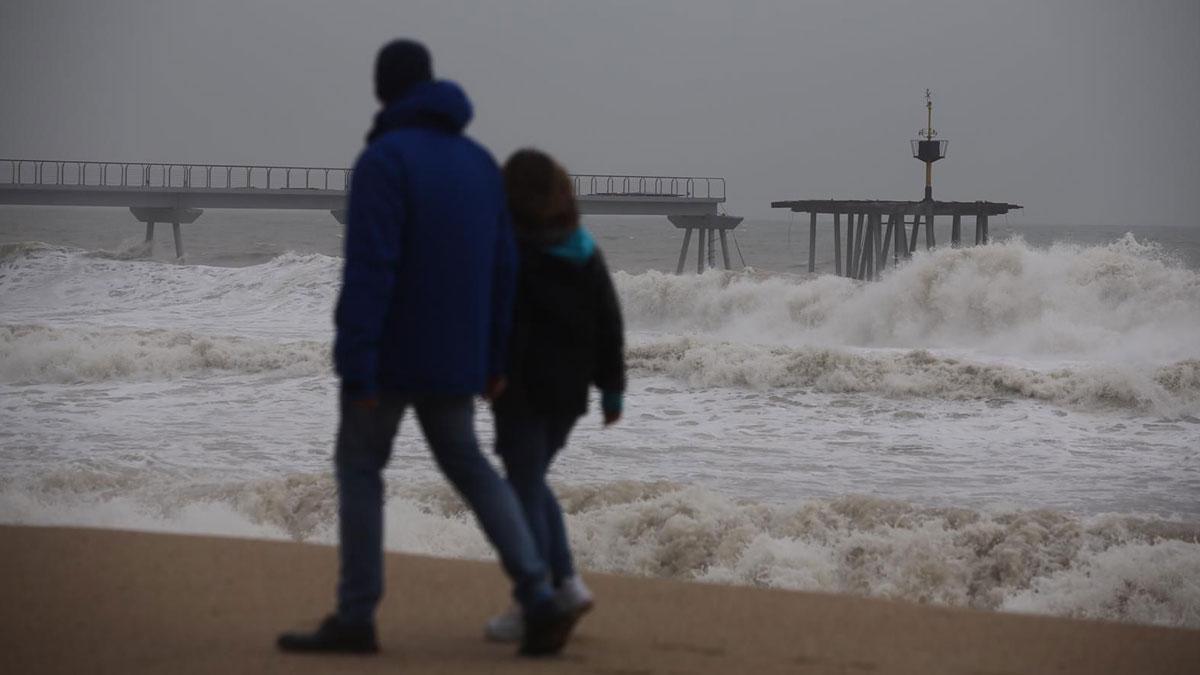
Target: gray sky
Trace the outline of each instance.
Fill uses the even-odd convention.
[[[934,127],[950,142],[948,158],[935,165],[935,197],[1010,201],[1026,205],[1013,222],[1197,225],[1191,198],[1200,186],[1200,3],[1195,0],[889,0],[885,2],[753,0],[640,2],[498,0],[491,2],[372,0],[2,0],[0,15],[0,157],[346,166],[353,160],[375,107],[369,78],[375,50],[391,36],[417,37],[432,48],[437,75],[462,82],[477,109],[470,132],[502,159],[517,146],[536,145],[558,156],[572,171],[724,176],[728,181],[728,212],[755,218],[787,218],[768,202],[788,198],[921,198],[924,174],[907,143],[924,124],[923,89],[935,90]]]

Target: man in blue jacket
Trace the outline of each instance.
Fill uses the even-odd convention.
[[[555,606],[545,566],[512,489],[482,456],[473,430],[474,395],[497,396],[504,386],[505,349],[511,322],[516,256],[501,175],[489,152],[462,134],[473,113],[464,91],[451,82],[433,79],[428,51],[417,42],[399,39],[382,48],[376,61],[375,89],[382,106],[351,176],[345,249],[344,283],[336,310],[335,366],[341,378],[341,414],[335,457],[339,502],[340,567],[336,611],[312,633],[284,633],[277,642],[284,651],[377,652],[373,615],[383,592],[383,471],[404,410],[412,407],[437,463],[474,512],[514,584],[514,596],[524,609],[527,635],[520,653],[534,655],[559,652],[568,637],[573,617]]]

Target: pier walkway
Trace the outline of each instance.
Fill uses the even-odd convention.
[[[155,223],[172,223],[177,257],[184,255],[181,225],[192,223],[207,209],[326,210],[344,224],[346,193],[352,179],[352,169],[337,167],[313,167],[8,159],[0,159],[0,205],[100,206],[129,208],[136,219],[147,224],[146,240],[153,240]],[[730,217],[718,215],[718,206],[725,201],[725,180],[718,177],[575,174],[571,175],[581,214],[667,216],[675,226],[686,230],[683,258],[692,229],[700,229],[702,237],[729,228]]]

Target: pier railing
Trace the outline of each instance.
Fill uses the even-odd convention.
[[[715,177],[581,174],[571,174],[576,196],[634,196],[675,197],[725,199],[725,182],[723,178]]]
[[[0,159],[0,185],[103,187],[161,189],[293,189],[344,190],[349,185],[351,170],[339,167],[306,167],[284,166],[77,161],[73,160],[46,160]]]
[[[350,184],[352,172],[349,168],[248,165],[19,159],[0,159],[0,186],[67,186],[90,188],[217,190],[244,189],[292,189],[345,191]],[[598,174],[573,174],[571,178],[576,194],[582,196],[636,197],[725,199],[725,180],[719,177]]]

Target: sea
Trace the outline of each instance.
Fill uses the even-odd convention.
[[[662,218],[586,217],[614,275],[626,323],[629,388],[622,422],[603,429],[595,401],[551,471],[579,565],[586,570],[702,582],[861,595],[949,606],[1200,628],[1200,222],[1178,227],[1058,225],[992,220],[990,245],[950,248],[946,224],[939,224],[940,247],[888,267],[878,283],[833,276],[831,228],[822,223],[815,274],[807,273],[808,222],[747,220],[729,239],[733,269],[697,273],[694,244],[683,275],[673,274],[683,234]],[[0,523],[99,527],[334,543],[336,500],[331,474],[337,383],[331,369],[332,309],[340,286],[342,228],[325,212],[210,211],[183,229],[186,257],[177,261],[166,225],[146,245],[143,226],[120,209],[0,207]],[[471,560],[493,557],[470,515],[438,474],[415,424],[405,419],[388,470],[387,549]],[[489,456],[493,435],[489,410],[480,402],[475,424]]]

